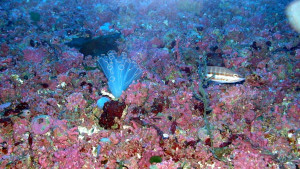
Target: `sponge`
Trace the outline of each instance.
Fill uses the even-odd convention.
[[[101,97],[101,98],[97,100],[97,106],[102,109],[103,109],[105,103],[111,100],[107,97]]]

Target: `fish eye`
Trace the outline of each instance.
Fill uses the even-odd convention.
[[[233,76],[235,77],[239,77],[238,74],[234,74]]]

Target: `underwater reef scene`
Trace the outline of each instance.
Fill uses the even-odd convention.
[[[30,169],[148,169],[199,169],[220,168],[253,169],[300,169],[300,31],[299,8],[293,6],[287,10],[292,0],[138,0],[5,0],[0,3],[0,168],[15,169],[25,168]]]

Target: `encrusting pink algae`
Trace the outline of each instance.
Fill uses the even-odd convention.
[[[298,11],[292,6],[299,4],[299,0],[293,2],[278,0],[235,1],[231,0],[149,0],[145,1],[135,0],[68,1],[64,0],[24,1],[11,0],[0,2],[0,168],[10,168],[113,169],[117,168],[142,169],[176,169],[229,168],[246,169],[279,168],[296,169],[300,167],[300,106],[299,95],[300,45],[297,23]]]

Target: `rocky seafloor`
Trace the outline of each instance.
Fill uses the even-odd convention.
[[[290,1],[268,0],[247,1],[224,0],[112,0],[60,0],[13,0],[0,1],[0,168],[82,168],[133,169],[144,168],[161,169],[200,168],[243,168],[247,169],[278,168],[298,169],[300,165],[300,102],[299,98],[300,56],[300,45],[299,34],[290,27],[284,11]],[[104,74],[97,64],[99,58],[110,50],[127,54],[127,58],[138,64],[143,73],[141,77],[129,86],[118,99],[107,102],[103,108],[97,107],[97,100],[110,91]],[[203,57],[207,57],[207,65],[225,67],[240,73],[245,77],[245,82],[224,84],[210,82],[204,86],[200,86],[199,66]],[[207,96],[205,100],[196,97],[203,88]]]

